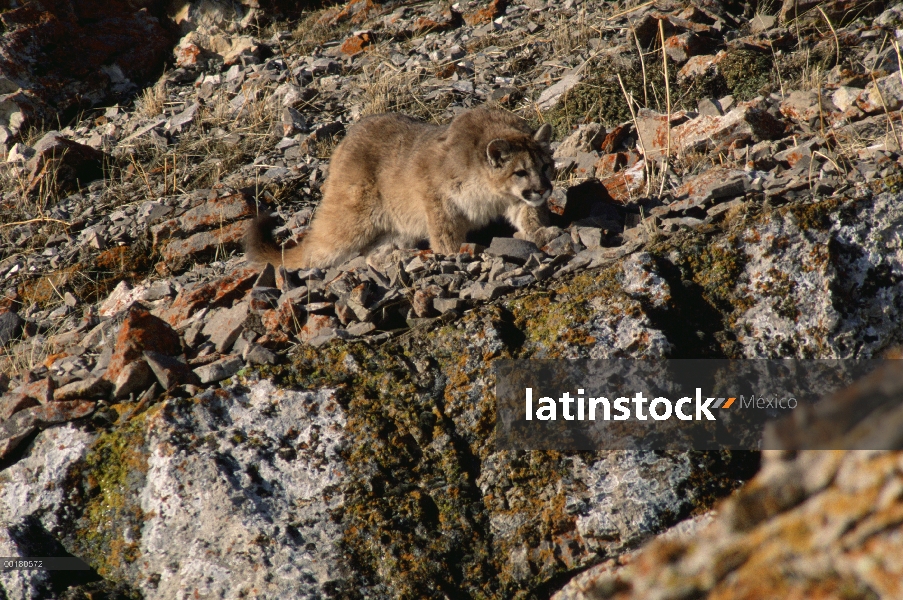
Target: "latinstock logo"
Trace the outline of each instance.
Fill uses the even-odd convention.
[[[683,396],[675,402],[665,396],[659,396],[649,399],[641,391],[631,396],[619,396],[612,400],[604,396],[586,398],[584,389],[577,389],[577,396],[571,396],[570,392],[565,392],[556,400],[549,396],[539,397],[534,406],[534,389],[528,386],[524,391],[525,403],[525,420],[557,421],[560,413],[562,419],[568,421],[594,421],[598,419],[606,421],[625,421],[633,418],[640,421],[651,419],[659,421],[667,420],[673,417],[683,421],[700,420],[717,420],[710,409],[729,409],[735,402],[737,397],[704,397],[701,388],[696,388],[694,396]],[[756,398],[750,397],[750,406]]]

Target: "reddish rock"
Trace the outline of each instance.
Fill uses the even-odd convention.
[[[173,240],[167,244],[162,253],[165,262],[170,269],[177,270],[184,268],[189,261],[196,260],[201,260],[213,255],[218,251],[229,251],[238,249],[242,238],[250,223],[250,220],[233,223],[210,231],[197,233],[184,240],[180,239]]]
[[[338,10],[337,12],[331,11],[326,12],[318,21],[322,24],[334,25],[345,21],[349,21],[353,23],[361,23],[365,21],[383,10],[382,6],[372,0],[352,0],[343,8]]]
[[[503,14],[506,8],[507,4],[506,0],[492,0],[486,7],[463,15],[463,19],[466,24],[473,26],[489,22]]]
[[[677,64],[683,64],[691,57],[698,54],[707,47],[704,41],[697,35],[691,32],[686,32],[681,34],[672,36],[665,40],[665,50],[670,60]]]
[[[202,49],[196,44],[189,42],[185,42],[178,45],[175,49],[176,64],[178,67],[193,66],[197,64],[199,59],[203,53]]]
[[[3,297],[0,297],[0,313],[7,312],[18,312],[22,306],[22,301],[20,296],[16,290],[10,290],[5,293]]]
[[[256,269],[249,267],[245,267],[235,272],[233,275],[218,280],[212,284],[215,286],[215,293],[209,304],[213,307],[227,307],[237,300],[241,299],[245,294],[253,285],[258,275]]]
[[[447,23],[424,17],[420,17],[415,20],[411,28],[413,33],[418,34],[433,31],[442,31],[449,28]]]
[[[25,394],[19,393],[16,389],[10,393],[0,397],[0,423],[4,422],[14,414],[25,409],[42,404],[37,400]]]
[[[272,349],[279,349],[284,348],[293,342],[291,337],[284,331],[270,331],[257,339],[256,343],[265,348]]]
[[[485,247],[481,245],[473,243],[462,243],[459,249],[459,254],[465,254],[471,257],[475,258],[479,256],[485,249]]]
[[[359,285],[355,286],[351,291],[349,295],[349,299],[363,307],[367,307],[370,303],[372,293],[371,284],[365,281]]]
[[[671,133],[671,142],[672,152],[681,152],[725,149],[732,145],[740,146],[765,140],[777,139],[783,136],[785,125],[766,111],[750,103],[742,103],[723,116],[702,116],[675,127]],[[656,144],[660,141],[657,137]]]
[[[251,312],[260,313],[277,308],[277,304],[278,300],[281,295],[281,291],[277,288],[267,287],[257,287],[255,286],[249,295],[249,308]]]
[[[10,395],[20,399],[29,398],[43,405],[52,402],[54,398],[55,383],[52,378],[47,378],[24,384],[12,391]]]
[[[611,200],[621,204],[627,204],[642,194],[643,189],[645,185],[645,161],[640,161],[635,165],[628,169],[623,170],[611,176],[601,180],[602,185],[604,186],[610,196]]]
[[[231,306],[234,301],[243,297],[247,290],[251,288],[256,277],[256,271],[249,267],[245,267],[236,273],[213,282],[199,284],[193,287],[186,287],[181,290],[168,308],[160,313],[161,317],[171,325],[175,327],[202,308],[214,308]]]
[[[617,172],[627,164],[627,153],[619,152],[620,153],[607,154],[601,157],[595,164],[595,176],[601,180]]]
[[[425,290],[417,290],[414,294],[411,305],[416,316],[421,318],[434,316],[437,314],[433,306],[433,301],[435,294]]]
[[[372,32],[360,32],[344,40],[340,47],[340,51],[347,56],[352,56],[360,53],[374,42]]]
[[[762,452],[762,465],[755,477],[727,498],[697,526],[657,538],[631,555],[589,569],[569,583],[556,597],[589,599],[634,600],[650,598],[706,598],[711,600],[880,598],[889,600],[903,598],[903,556],[899,551],[903,528],[903,513],[899,494],[903,487],[903,453],[899,449],[900,399],[903,395],[903,376],[890,359],[882,367],[844,391],[820,401],[817,409],[784,418],[767,427],[763,446],[776,449]],[[799,449],[799,444],[819,450]]]
[[[115,382],[123,368],[130,363],[142,358],[145,351],[151,351],[172,356],[180,354],[182,350],[178,334],[163,320],[153,315],[145,308],[139,304],[134,304],[128,311],[117,337],[113,353],[105,377],[108,381]]]
[[[152,227],[155,243],[169,237],[185,237],[190,234],[200,231],[223,226],[236,220],[256,216],[256,206],[241,193],[235,192],[223,196],[211,198],[186,212],[177,218],[171,219]]]
[[[717,55],[697,55],[689,57],[686,62],[677,73],[677,77],[678,81],[688,78],[701,76],[705,74],[716,65],[719,59],[726,54],[722,51]]]
[[[71,355],[66,352],[60,352],[49,355],[42,363],[47,369],[52,368],[53,364],[62,359]],[[52,347],[59,347],[65,345],[59,343],[57,340],[62,336],[66,336],[70,334],[59,334],[48,338],[48,341]],[[79,340],[81,336],[77,335],[75,341]],[[78,332],[70,332],[74,334]]]
[[[335,317],[324,315],[309,315],[305,324],[298,333],[298,337],[303,341],[307,342],[315,338],[326,335],[331,332],[327,330],[333,330],[339,326],[339,324]]]
[[[834,108],[831,98],[824,91],[820,93],[814,90],[794,91],[780,104],[780,110],[783,115],[796,121],[807,122],[820,118],[824,118],[827,127],[830,115]]]
[[[353,309],[349,307],[347,303],[340,301],[335,304],[335,312],[337,317],[342,325],[345,326],[352,322],[357,321],[358,319]]]
[[[669,141],[668,136],[669,122],[672,129],[676,126],[688,120],[685,111],[678,111],[670,115],[670,122],[667,115],[645,108],[637,112],[637,121],[639,140],[638,147],[645,155],[647,159],[657,158],[665,154]],[[670,143],[672,154],[677,150],[675,137],[672,132]]]
[[[261,320],[264,327],[270,334],[277,333],[296,333],[301,327],[305,320],[306,309],[300,300],[290,299],[286,299],[281,303],[277,309],[265,311],[261,316]]]
[[[631,125],[619,125],[610,131],[603,140],[599,149],[603,153],[611,153],[616,151],[627,136],[631,129]]]
[[[818,141],[813,139],[806,142],[798,146],[792,147],[777,153],[773,155],[774,160],[781,162],[786,162],[791,168],[795,167],[798,163],[804,159],[812,157],[812,152],[819,149],[820,145]]]

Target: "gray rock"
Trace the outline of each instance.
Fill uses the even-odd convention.
[[[376,326],[370,322],[356,322],[349,325],[346,329],[347,333],[353,336],[361,336],[371,332],[375,330]]]
[[[244,352],[243,355],[244,359],[250,364],[255,365],[273,365],[278,364],[279,360],[278,355],[266,348],[257,344],[250,344]]]
[[[470,297],[475,300],[494,300],[509,292],[513,288],[509,285],[501,282],[476,282],[470,286]]]
[[[595,123],[585,124],[580,126],[559,144],[554,153],[554,158],[559,159],[565,157],[576,157],[580,153],[598,152],[606,135],[605,127]]]
[[[194,102],[181,112],[170,119],[168,126],[169,131],[172,133],[180,133],[190,125],[194,121],[200,107],[199,103]]]
[[[132,394],[136,394],[141,392],[148,388],[154,379],[154,374],[147,362],[139,359],[125,365],[117,377],[113,386],[112,397],[115,399],[122,399],[127,398]]]
[[[26,438],[38,429],[91,415],[95,408],[95,402],[91,401],[78,400],[70,401],[52,402],[48,404],[30,407],[15,413],[9,418],[0,423],[0,459],[4,458]]]
[[[581,243],[588,249],[593,249],[601,247],[602,237],[602,231],[600,228],[592,227],[578,227],[577,230]]]
[[[523,264],[530,258],[531,254],[538,252],[538,247],[532,242],[515,238],[499,237],[495,237],[485,252],[488,254],[501,257],[518,264]]]
[[[433,298],[433,308],[440,313],[444,313],[450,310],[460,310],[464,302],[458,298]]]
[[[542,248],[544,252],[552,256],[565,256],[572,255],[576,253],[570,233],[565,233],[550,241],[547,245]]]
[[[84,399],[98,399],[107,397],[113,387],[110,382],[100,377],[95,376],[87,379],[72,382],[56,389],[53,393],[53,399],[56,401],[62,401]]]
[[[698,112],[700,116],[707,116],[718,117],[723,114],[721,107],[716,100],[708,98],[699,99],[698,106]]]
[[[198,385],[199,382],[197,377],[188,366],[187,364],[176,358],[152,351],[145,351],[143,354],[144,358],[164,390],[168,390],[180,385]]]
[[[229,378],[244,366],[242,359],[234,356],[229,356],[200,367],[193,370],[202,384],[206,384],[223,380]],[[274,364],[272,363],[253,363],[256,364]],[[262,348],[258,345],[257,348]]]
[[[202,331],[215,346],[217,352],[224,353],[229,349],[244,329],[244,325],[248,316],[249,308],[248,303],[243,302],[229,309],[222,309],[215,312],[207,321]]]
[[[538,109],[543,111],[548,110],[554,107],[562,96],[579,84],[582,78],[580,74],[572,74],[563,76],[559,81],[542,92],[537,102]]]
[[[25,320],[20,317],[17,313],[10,311],[0,313],[0,346],[5,346],[11,341],[16,339],[21,335]]]
[[[777,17],[772,15],[757,14],[750,22],[750,32],[754,34],[766,31],[773,28],[777,22]]]
[[[272,264],[267,263],[255,281],[254,287],[272,288],[276,288],[276,282],[275,269]]]

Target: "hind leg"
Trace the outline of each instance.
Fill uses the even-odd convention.
[[[356,256],[379,239],[381,233],[373,223],[375,192],[370,186],[348,185],[337,191],[330,187],[324,190],[324,197],[312,221],[309,231],[303,241],[303,266],[325,268],[340,264]]]

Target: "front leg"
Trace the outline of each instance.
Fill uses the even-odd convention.
[[[530,241],[534,241],[538,245],[544,245],[545,240],[541,240],[537,239],[538,230],[549,225],[549,212],[547,206],[544,204],[538,207],[533,207],[523,203],[519,203],[508,208],[505,215],[508,220],[517,230],[516,238]]]
[[[458,253],[461,245],[466,240],[467,228],[465,218],[461,215],[450,212],[439,202],[432,204],[427,215],[427,224],[430,246],[433,251],[445,255],[453,255]]]

